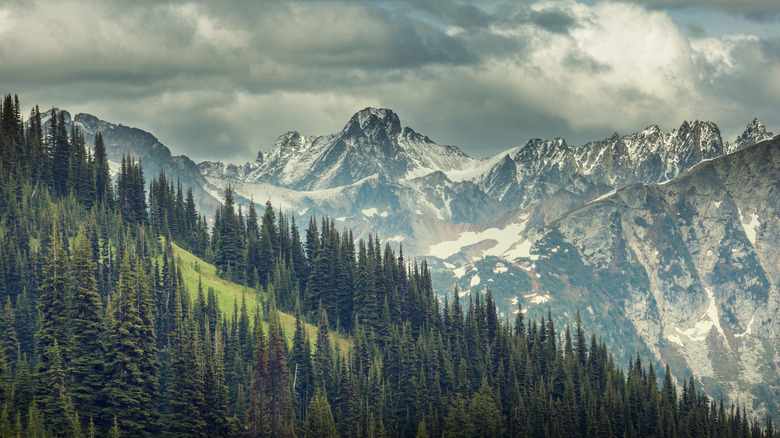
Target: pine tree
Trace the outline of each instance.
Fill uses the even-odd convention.
[[[255,329],[256,335],[254,358],[252,364],[252,372],[249,407],[247,412],[248,422],[247,436],[251,437],[259,437],[268,435],[270,432],[270,426],[269,409],[267,396],[268,362],[268,353],[261,323]]]
[[[290,402],[290,386],[286,355],[286,342],[283,335],[277,312],[273,303],[269,309],[268,364],[268,369],[266,386],[268,406],[270,410],[270,420],[269,429],[272,437],[294,437],[294,431],[292,419],[293,413]]]
[[[59,435],[64,437],[79,436],[79,427],[77,418],[66,387],[66,376],[60,348],[56,338],[52,345],[46,347],[46,368],[39,375],[40,386],[47,389],[43,392],[39,392],[39,397],[37,398],[38,406],[48,427]]]
[[[205,404],[204,419],[206,427],[205,432],[207,436],[226,436],[228,432],[228,389],[225,381],[223,335],[220,321],[216,320],[213,336],[213,342],[208,342],[212,337],[209,328],[209,321],[206,322],[206,341],[204,381],[204,398]]]
[[[296,307],[296,317],[295,328],[290,356],[290,371],[293,375],[293,392],[296,396],[296,401],[298,406],[297,413],[297,418],[302,422],[306,417],[306,413],[307,403],[313,391],[312,385],[313,379],[313,368],[309,338],[304,327],[300,310],[300,302]]]
[[[314,363],[314,385],[323,387],[327,391],[332,391],[333,363],[329,331],[329,326],[327,313],[320,305],[318,331],[316,342],[316,349]]]
[[[156,427],[155,413],[148,410],[149,404],[146,385],[148,376],[142,366],[144,353],[138,342],[142,337],[142,322],[137,306],[136,288],[137,284],[136,271],[131,267],[130,254],[126,249],[119,270],[119,279],[118,284],[111,297],[111,304],[107,311],[106,353],[106,398],[112,411],[116,416],[116,421],[122,436],[142,436],[153,432]]]
[[[51,173],[52,180],[51,185],[55,193],[59,196],[66,196],[69,184],[70,157],[71,153],[63,111],[57,112],[53,109],[51,110],[50,147],[52,152]]]
[[[336,427],[330,405],[322,388],[318,388],[307,409],[308,413],[306,419],[304,427],[304,437],[331,438],[337,437]]]
[[[69,324],[67,316],[69,288],[71,281],[68,265],[68,259],[62,239],[55,222],[55,226],[52,236],[53,244],[44,270],[45,274],[45,280],[43,286],[43,293],[38,303],[40,317],[39,330],[34,334],[37,342],[38,362],[38,367],[37,371],[40,376],[50,375],[50,367],[54,366],[55,359],[49,354],[54,351],[53,347],[56,342],[58,346],[56,351],[59,356],[59,367],[64,367],[63,349],[68,350],[69,338],[67,330]],[[39,401],[53,397],[51,383],[40,378],[37,392]]]
[[[12,364],[15,364],[18,359],[17,354],[20,347],[16,329],[16,323],[15,310],[12,304],[10,295],[8,296],[3,310],[0,316],[2,331],[0,333],[0,348],[4,353],[7,361]]]
[[[171,382],[169,386],[168,403],[171,409],[171,413],[167,423],[169,434],[176,436],[205,436],[206,423],[203,419],[203,412],[205,408],[205,402],[203,392],[203,379],[198,362],[197,329],[193,327],[192,318],[184,318],[182,311],[182,300],[186,299],[177,289],[174,335],[170,346],[171,350]]]
[[[97,293],[92,247],[87,237],[86,227],[82,226],[76,240],[72,260],[73,292],[70,323],[72,332],[71,363],[69,371],[72,398],[74,406],[82,421],[99,420],[104,402],[101,398],[103,386],[104,354],[101,310],[102,306],[100,298]]]
[[[104,204],[110,208],[113,204],[113,187],[110,175],[110,171],[104,142],[102,132],[98,131],[95,136],[94,143],[94,169],[95,188],[97,201]]]

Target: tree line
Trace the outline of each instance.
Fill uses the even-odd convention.
[[[293,219],[267,204],[260,215],[252,202],[245,217],[228,187],[210,230],[190,194],[161,174],[150,182],[148,196],[141,165],[126,157],[113,184],[100,134],[90,150],[74,127],[68,135],[62,116],[53,111],[45,133],[36,108],[23,124],[17,99],[8,95],[0,109],[0,398],[0,436],[38,437],[61,436],[369,436],[558,436],[777,437],[770,417],[759,421],[744,407],[708,399],[690,376],[678,386],[668,366],[661,373],[638,357],[624,367],[616,363],[603,342],[585,334],[579,322],[557,329],[550,315],[540,321],[527,321],[520,307],[510,322],[499,317],[490,290],[461,297],[457,290],[441,301],[436,296],[426,263],[407,260],[373,235],[359,240],[327,218],[311,218],[302,235]],[[222,277],[247,286],[246,294],[256,294],[264,305],[250,308],[244,298],[227,311],[218,305],[219,291],[201,286],[191,292],[185,285],[183,267],[177,260],[174,242],[216,265]],[[291,339],[285,334],[284,313],[295,316]],[[311,338],[305,322],[318,326]],[[334,332],[347,341],[335,343]]]

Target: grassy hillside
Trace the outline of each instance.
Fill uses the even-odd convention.
[[[223,279],[217,276],[216,267],[202,260],[193,254],[173,244],[174,251],[177,263],[181,269],[183,280],[192,300],[197,296],[199,276],[202,284],[204,296],[210,287],[214,288],[220,310],[227,315],[232,317],[234,303],[241,304],[242,294],[245,294],[248,313],[254,315],[255,310],[265,298],[265,293],[252,288],[248,288]],[[291,343],[295,327],[295,316],[279,312],[280,319],[287,341]],[[335,332],[331,332],[331,342],[337,342],[343,352],[348,352],[352,345],[349,339]],[[317,327],[306,323],[306,328],[311,339],[313,348],[316,339]]]

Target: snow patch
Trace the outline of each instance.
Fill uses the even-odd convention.
[[[386,239],[389,242],[401,242],[405,239],[404,237],[400,235],[396,235],[396,236]]]
[[[486,256],[492,256],[499,257],[506,253],[524,230],[525,230],[527,221],[511,224],[502,229],[496,228],[490,228],[480,232],[467,231],[460,234],[456,240],[445,241],[432,245],[429,249],[429,255],[441,259],[445,259],[461,251],[464,247],[486,241],[491,240],[496,242],[493,246],[483,251],[480,256],[476,256],[477,259]]]
[[[379,216],[385,218],[389,216],[388,212],[383,212],[379,214]]]
[[[378,212],[377,208],[373,207],[371,208],[365,209],[361,210],[361,211],[364,216],[371,217],[375,216],[379,213]]]
[[[741,212],[738,208],[741,223],[744,231],[752,245],[755,244],[756,240],[757,230],[760,225],[759,218],[758,214],[750,214],[751,219],[750,222],[745,222]]]
[[[745,332],[740,334],[735,334],[734,337],[739,338],[743,337],[746,335],[751,335],[752,333],[752,326],[755,320],[755,314],[754,314],[751,319],[749,323]]]
[[[677,335],[673,333],[668,335],[667,336],[667,340],[668,340],[682,347],[684,347],[684,345],[680,337]]]
[[[719,209],[721,204],[722,204],[722,201],[717,201],[713,203],[716,208]]]
[[[444,266],[449,269],[455,269],[455,265],[451,263],[447,262],[443,262]]]
[[[471,279],[470,283],[470,287],[474,287],[480,284],[481,280],[479,276],[480,275],[476,275]]]
[[[494,269],[493,270],[494,273],[499,274],[504,273],[508,271],[508,268],[502,263],[497,263]]]
[[[532,260],[537,260],[539,255],[533,255],[530,253],[532,246],[532,242],[526,239],[521,242],[515,243],[513,247],[509,250],[504,253],[504,257],[508,260],[516,260],[522,258],[528,258]]]
[[[108,161],[110,175],[113,177],[119,174],[121,170],[121,163],[110,160],[106,160]],[[217,199],[222,199],[218,197]]]
[[[466,266],[464,266],[453,270],[453,274],[458,278],[460,279],[461,278],[466,274],[466,270],[470,268],[473,269],[473,268]]]
[[[713,292],[709,288],[705,288],[709,303],[708,308],[697,323],[691,328],[682,331],[679,327],[675,327],[676,331],[694,341],[704,341],[710,332],[714,328],[725,338],[725,334],[720,324],[717,308]]]
[[[535,293],[530,294],[524,295],[525,298],[529,300],[531,304],[540,304],[545,303],[551,300],[552,299],[550,295],[539,295]]]
[[[590,306],[588,306],[587,309],[592,316],[594,313],[594,311],[592,307]]]
[[[339,217],[334,219],[337,221],[343,222],[346,221],[347,217]]]

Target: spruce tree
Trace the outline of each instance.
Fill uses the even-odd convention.
[[[267,352],[268,356],[267,381],[265,386],[268,406],[270,410],[269,421],[270,419],[269,429],[272,437],[294,437],[293,412],[290,402],[290,386],[286,355],[286,342],[283,335],[279,316],[272,301],[269,311],[268,346]]]
[[[176,436],[205,436],[206,423],[203,419],[203,412],[205,408],[205,402],[203,394],[203,378],[198,362],[197,329],[193,328],[192,318],[183,318],[181,300],[185,298],[177,291],[174,335],[171,341],[171,382],[169,386],[168,401],[171,411],[167,424],[169,434]]]
[[[38,392],[37,405],[48,428],[59,436],[68,437],[80,436],[80,428],[66,385],[66,376],[61,351],[58,343],[55,339],[52,345],[46,347],[46,364],[45,371],[39,373],[40,387],[45,387],[46,391]]]
[[[101,301],[96,289],[95,270],[91,244],[88,239],[86,228],[82,226],[76,239],[72,262],[73,291],[70,322],[72,332],[71,363],[69,370],[71,393],[76,411],[85,425],[91,420],[101,420],[101,407],[105,404],[101,398],[104,383],[103,378],[104,361],[102,308]]]
[[[322,388],[318,388],[307,409],[308,413],[306,419],[304,427],[304,437],[329,438],[333,438],[337,437],[336,427],[330,404],[325,393]]]
[[[68,258],[55,221],[55,225],[52,237],[53,242],[44,272],[45,276],[43,287],[43,293],[38,303],[38,307],[40,314],[40,321],[38,330],[35,334],[38,363],[37,371],[39,376],[48,376],[56,358],[49,356],[54,350],[53,345],[57,344],[56,352],[59,356],[59,367],[65,367],[63,349],[67,350],[69,343],[68,329],[69,323],[67,315],[69,290],[71,281]],[[60,396],[52,394],[53,388],[51,383],[41,378],[37,390],[39,401]]]
[[[323,387],[327,392],[332,390],[333,363],[330,339],[328,318],[327,313],[320,304],[318,331],[316,342],[316,349],[314,363],[314,384]]]
[[[256,334],[254,357],[252,363],[252,374],[249,401],[249,407],[247,411],[248,425],[247,436],[252,437],[256,437],[267,436],[270,432],[269,402],[267,396],[268,391],[267,387],[268,371],[268,353],[262,327],[258,320],[258,325],[255,330]]]
[[[144,351],[139,344],[142,330],[142,321],[137,308],[136,285],[137,287],[136,271],[132,268],[129,251],[125,250],[119,270],[119,281],[111,297],[111,304],[107,311],[106,356],[106,397],[111,410],[115,415],[118,428],[122,435],[130,437],[147,435],[154,430],[156,423],[153,412],[148,411],[147,389],[146,385],[148,377],[142,367]]]

